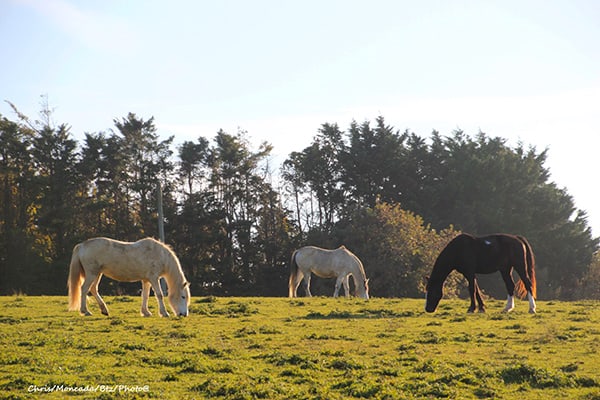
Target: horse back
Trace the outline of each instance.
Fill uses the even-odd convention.
[[[502,268],[506,265],[511,263],[516,259],[523,256],[523,246],[519,239],[514,236],[506,234],[496,234],[477,237],[466,233],[462,233],[453,239],[440,254],[438,261],[441,265],[445,265],[447,269],[454,267],[460,272],[464,274],[472,274],[476,273],[487,274],[495,272]]]
[[[142,239],[136,242],[125,242],[103,237],[99,237],[86,240],[79,245],[79,257],[85,269],[97,273],[102,273],[114,279],[121,281],[136,281],[147,278],[149,272],[159,276],[164,273],[165,259],[167,252],[162,250],[165,246],[151,238]]]
[[[516,266],[524,263],[527,249],[521,239],[514,235],[506,234],[494,234],[477,238],[477,261],[479,273],[491,273],[501,269],[505,269],[509,266]]]
[[[294,252],[294,259],[298,268],[304,273],[311,272],[320,277],[327,278],[335,277],[342,273],[347,272],[349,266],[356,264],[360,265],[356,256],[343,246],[336,249],[326,249],[314,246],[306,246],[299,249]]]

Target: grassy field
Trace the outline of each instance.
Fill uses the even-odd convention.
[[[538,302],[538,315],[528,315],[526,302],[519,302],[512,314],[501,314],[505,302],[488,300],[488,314],[466,314],[467,300],[443,300],[436,314],[423,313],[424,300],[406,299],[373,299],[369,300],[321,298],[193,298],[189,318],[159,318],[155,300],[151,303],[155,317],[139,317],[140,299],[131,297],[106,297],[111,317],[101,316],[95,303],[90,303],[93,316],[85,317],[66,311],[67,297],[19,297],[0,297],[0,399],[36,398],[163,399],[225,398],[236,399],[336,399],[349,398],[394,399],[446,398],[459,399],[600,399],[600,310],[597,302]]]

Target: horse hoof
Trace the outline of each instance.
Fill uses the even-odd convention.
[[[531,314],[536,314],[536,310],[534,309],[530,309],[529,312]]]
[[[479,313],[486,313],[486,310],[484,309],[479,309]]]
[[[467,313],[471,313],[469,314],[474,313],[474,310],[473,309],[469,309],[468,308]]]
[[[92,316],[92,313],[88,311],[86,311],[82,314],[85,316]]]
[[[110,316],[109,315],[108,311],[102,311],[102,314],[106,316]]]

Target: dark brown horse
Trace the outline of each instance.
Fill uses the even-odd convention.
[[[535,298],[536,294],[535,261],[534,255],[530,245],[524,237],[506,234],[500,234],[478,237],[463,233],[451,240],[438,256],[426,286],[426,312],[435,312],[442,295],[443,284],[450,272],[456,270],[465,276],[468,282],[471,303],[468,312],[474,312],[477,300],[479,312],[485,312],[485,308],[476,279],[476,274],[487,274],[499,271],[505,283],[508,294],[508,299],[504,312],[510,312],[514,307],[514,298],[515,292],[521,298],[528,297],[530,314],[536,312]],[[513,267],[521,278],[515,286],[511,275]]]

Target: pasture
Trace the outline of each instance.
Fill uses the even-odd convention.
[[[189,318],[158,318],[155,299],[149,304],[154,316],[147,318],[139,316],[140,301],[138,297],[105,297],[112,316],[102,316],[95,302],[90,302],[91,317],[67,311],[67,297],[0,297],[0,399],[57,398],[131,399],[140,398],[165,399],[223,398],[232,399],[416,399],[427,398],[482,399],[522,398],[533,399],[600,399],[600,310],[597,302],[538,302],[538,315],[529,315],[527,302],[518,301],[514,313],[503,314],[504,300],[488,300],[486,314],[466,314],[467,300],[443,300],[435,314],[424,313],[424,300],[406,299],[282,298],[192,298]]]

